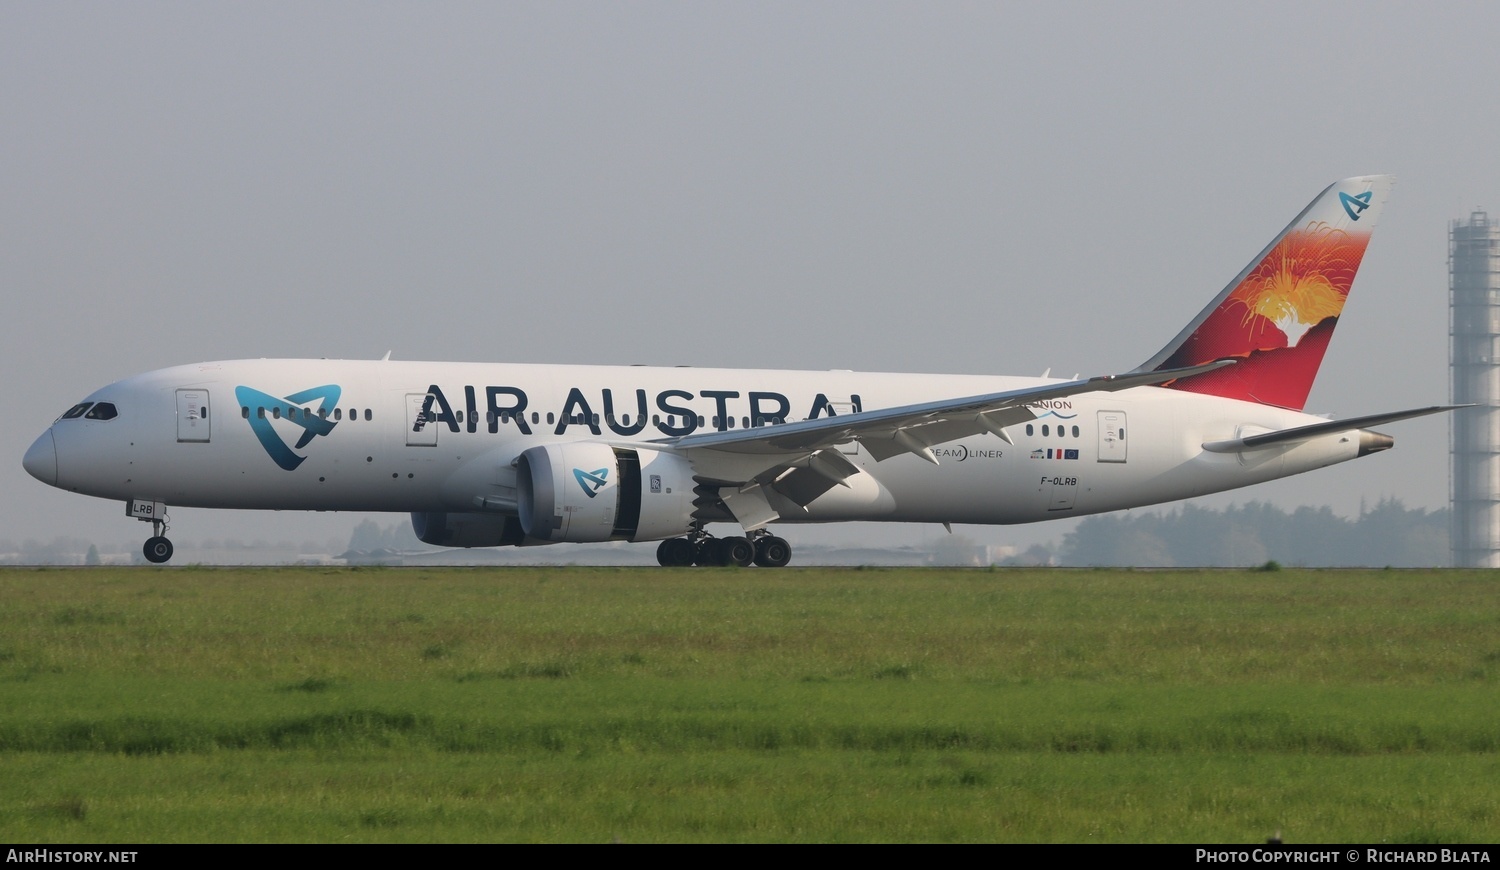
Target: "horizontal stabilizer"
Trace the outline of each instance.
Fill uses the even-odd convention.
[[[1469,405],[1445,405],[1385,413],[1341,420],[1334,420],[1321,423],[1253,435],[1241,438],[1202,443],[1203,450],[1218,453],[1233,453],[1307,440],[1332,433],[1364,429],[1372,426],[1469,407]]]

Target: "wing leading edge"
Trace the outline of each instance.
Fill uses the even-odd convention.
[[[1091,392],[1110,392],[1163,383],[1233,365],[1232,359],[1192,367],[1096,377],[1042,386],[869,411],[758,428],[681,436],[653,442],[689,458],[702,485],[718,488],[718,498],[747,529],[759,528],[789,512],[796,513],[834,486],[844,486],[859,470],[836,447],[858,441],[877,462],[910,452],[937,465],[931,446],[988,432],[1010,443],[1005,427],[1036,419],[1030,404]]]

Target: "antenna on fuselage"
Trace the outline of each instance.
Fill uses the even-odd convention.
[[[381,361],[389,361],[391,357],[392,351],[388,350],[381,359]]]

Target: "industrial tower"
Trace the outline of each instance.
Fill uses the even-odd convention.
[[[1451,417],[1451,542],[1454,567],[1500,568],[1500,222],[1492,222],[1485,211],[1475,210],[1466,222],[1452,221],[1449,241],[1451,402],[1477,405]]]

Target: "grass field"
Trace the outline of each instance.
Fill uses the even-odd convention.
[[[1288,842],[1494,842],[1500,834],[1500,584],[1492,573],[1451,571],[796,570],[204,568],[8,570],[0,573],[0,839],[13,842],[310,841],[1096,841],[1258,842],[1280,830]]]

